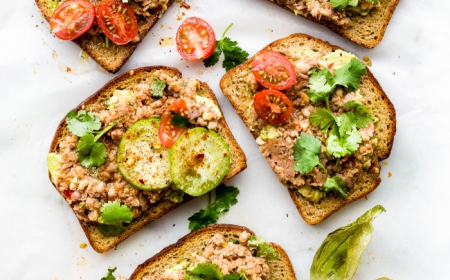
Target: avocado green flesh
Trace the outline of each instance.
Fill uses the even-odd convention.
[[[53,13],[60,4],[60,1],[58,0],[46,0],[46,4],[47,6],[49,11],[53,14]]]
[[[228,172],[231,164],[230,153],[228,145],[222,137],[213,131],[201,127],[197,127],[189,130],[182,134],[170,149],[170,171],[172,179],[177,188],[192,196],[199,196],[209,191],[217,186]]]
[[[54,182],[55,177],[60,168],[61,165],[60,160],[61,156],[55,153],[51,153],[47,155],[47,164],[51,177],[52,182]]]
[[[362,9],[362,8],[358,6],[354,7],[349,6],[345,8],[345,10],[351,13],[358,14],[364,16],[366,16],[372,10],[370,9]]]
[[[125,179],[135,188],[143,190],[151,190],[166,188],[171,182],[169,167],[169,148],[160,144],[159,137],[159,130],[160,120],[155,118],[140,120],[133,124],[125,133],[119,145],[117,156],[117,162],[119,170]]]
[[[322,191],[316,188],[314,188],[308,185],[302,185],[298,190],[298,191],[303,197],[312,202],[318,203],[323,197],[325,197],[325,192]]]

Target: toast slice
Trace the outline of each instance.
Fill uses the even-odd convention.
[[[369,14],[365,16],[357,15],[352,16],[351,19],[353,23],[350,27],[344,28],[329,21],[321,19],[320,20],[310,15],[304,15],[296,13],[301,16],[312,21],[323,25],[345,38],[359,45],[369,48],[373,48],[379,44],[383,38],[387,27],[396,8],[400,0],[380,0],[381,7],[372,9]],[[267,0],[277,5],[294,13],[295,12],[284,4],[287,1],[281,0]]]
[[[367,101],[362,103],[379,121],[374,124],[374,135],[379,141],[374,152],[372,160],[374,166],[367,171],[363,171],[362,175],[357,182],[358,187],[351,190],[347,199],[344,200],[334,193],[328,193],[325,198],[318,203],[313,203],[309,201],[302,196],[294,189],[287,188],[291,197],[303,219],[310,225],[318,224],[338,210],[354,201],[367,195],[377,188],[381,181],[378,174],[374,172],[375,168],[380,168],[378,161],[383,160],[389,157],[392,147],[396,130],[396,115],[394,107],[376,79],[366,67],[368,73],[361,78],[360,93]],[[247,61],[226,73],[222,78],[220,84],[222,90],[224,94],[230,101],[238,114],[249,129],[252,118],[252,113],[246,105],[253,100],[253,95],[246,89],[247,85],[240,75],[244,71],[251,71],[254,56]],[[285,51],[292,51],[296,49],[307,47],[315,51],[325,54],[341,48],[305,34],[294,34],[290,36],[276,41],[263,48],[264,50]],[[252,131],[253,135],[256,139],[259,135]]]
[[[185,194],[185,199],[180,203],[175,203],[168,200],[163,200],[153,205],[130,223],[126,227],[126,231],[118,236],[112,237],[108,237],[99,232],[95,224],[79,220],[80,223],[92,247],[99,253],[105,252],[113,248],[130,236],[146,225],[170,212],[170,211],[194,198]],[[85,109],[89,110],[91,106],[102,104],[112,96],[113,92],[117,89],[133,89],[134,85],[145,80],[151,80],[152,74],[157,70],[163,70],[164,73],[172,77],[182,77],[182,73],[177,69],[164,66],[154,66],[150,67],[145,67],[133,70],[118,76],[109,82],[103,87],[76,107],[75,110]],[[234,138],[223,116],[219,121],[220,123],[220,128],[217,133],[222,136],[229,146],[230,151],[231,163],[230,169],[224,178],[223,182],[231,178],[242,171],[246,168],[246,157],[242,150]],[[59,144],[66,135],[71,134],[67,129],[67,125],[64,118],[59,125],[52,141],[49,153],[58,153],[59,149]],[[206,83],[200,82],[201,88],[205,96],[212,100],[220,110],[220,106],[213,92]]]
[[[142,41],[149,31],[156,23],[166,10],[161,10],[152,14],[144,19],[139,16],[138,23],[138,33],[139,41],[134,43],[130,42],[124,45],[117,45],[111,42],[109,48],[106,47],[105,40],[105,36],[102,32],[98,34],[92,34],[86,33],[72,41],[76,44],[90,56],[95,61],[103,68],[110,73],[116,73],[126,62],[133,53],[137,47]],[[37,6],[40,10],[44,18],[49,22],[53,12],[50,7],[52,3],[60,0],[35,0]],[[174,0],[170,0],[167,4],[167,8],[171,6]],[[101,1],[93,0],[91,2],[96,5]]]
[[[150,279],[154,279],[168,269],[188,259],[190,259],[193,253],[204,248],[207,241],[216,234],[220,234],[224,236],[227,241],[230,238],[237,240],[239,235],[245,231],[252,235],[256,235],[252,231],[245,227],[233,225],[221,224],[216,225],[211,225],[192,232],[179,240],[175,243],[165,248],[160,252],[137,267],[129,279],[130,280],[140,280],[144,277],[150,277]],[[279,255],[278,260],[272,260],[267,262],[270,268],[270,280],[292,280],[296,279],[295,273],[289,258],[283,248],[276,244],[270,243],[275,249]]]

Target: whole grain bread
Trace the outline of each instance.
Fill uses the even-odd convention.
[[[360,93],[366,101],[362,103],[379,121],[374,124],[375,128],[374,135],[378,140],[378,144],[375,149],[372,159],[372,167],[367,171],[363,171],[357,182],[357,187],[351,190],[347,199],[343,199],[333,193],[329,193],[318,203],[313,203],[309,201],[302,196],[294,189],[287,188],[291,197],[303,219],[310,225],[318,224],[338,210],[354,201],[367,195],[377,188],[381,181],[378,173],[374,172],[375,168],[380,168],[378,161],[383,160],[389,157],[392,147],[396,130],[396,115],[394,107],[376,79],[372,74],[368,68],[367,73],[361,78]],[[254,56],[247,61],[226,73],[222,78],[220,84],[222,90],[224,94],[230,101],[238,114],[243,120],[247,127],[250,127],[252,117],[251,112],[246,105],[253,100],[253,94],[247,90],[247,84],[240,78],[242,72],[251,70]],[[266,46],[263,50],[288,51],[308,47],[314,51],[326,54],[341,48],[305,34],[294,34],[288,37],[280,39]],[[251,132],[256,139],[259,135],[255,132]]]
[[[352,23],[351,27],[344,28],[329,21],[322,19],[318,19],[310,15],[297,14],[312,21],[323,25],[345,38],[359,45],[369,48],[373,48],[379,44],[383,38],[387,27],[396,8],[400,0],[380,0],[381,8],[374,8],[367,16],[355,15],[351,17]],[[277,0],[267,0],[277,5],[294,13],[295,12],[283,4],[279,4]],[[281,1],[282,3],[286,1]]]
[[[166,200],[153,205],[146,211],[126,226],[126,231],[118,236],[114,237],[107,237],[100,233],[94,223],[79,221],[91,245],[96,252],[103,253],[113,248],[146,225],[165,215],[177,207],[193,199],[194,198],[186,195],[182,203],[176,203]],[[118,76],[109,82],[103,87],[75,108],[77,111],[81,109],[87,110],[96,104],[102,104],[111,97],[116,89],[128,89],[133,90],[135,84],[151,81],[153,72],[157,70],[163,70],[168,76],[182,78],[182,73],[177,69],[164,66],[153,66],[151,67],[145,67],[133,70]],[[229,170],[223,180],[223,182],[238,174],[246,168],[246,159],[245,155],[233,136],[226,122],[224,116],[219,120],[220,126],[218,134],[222,136],[229,146],[231,159],[231,165]],[[59,144],[66,135],[71,134],[68,129],[64,118],[59,125],[52,141],[49,153],[58,153],[59,149]],[[213,92],[206,83],[200,81],[201,89],[205,97],[212,99],[220,110],[220,106]]]
[[[140,280],[146,276],[152,279],[156,279],[158,275],[177,264],[190,259],[193,253],[203,249],[207,241],[216,234],[220,234],[224,236],[227,241],[230,238],[238,240],[241,233],[246,231],[252,235],[256,235],[252,231],[245,227],[233,225],[221,224],[216,225],[211,225],[192,232],[179,240],[175,243],[165,248],[157,254],[140,265],[136,269],[128,280]],[[295,273],[289,258],[284,250],[278,244],[270,243],[275,249],[279,255],[279,259],[266,261],[270,268],[270,280],[292,280],[296,279]]]
[[[139,41],[135,43],[131,42],[124,45],[117,45],[111,42],[109,47],[106,47],[104,34],[92,34],[86,33],[72,41],[75,43],[89,55],[95,61],[106,70],[111,73],[116,73],[126,62],[133,53],[137,47],[142,41],[149,31],[156,23],[160,17],[157,13],[153,14],[145,20],[138,20],[138,33]],[[44,18],[49,22],[52,14],[52,11],[48,5],[53,1],[59,1],[57,0],[35,0],[37,6],[40,10]],[[90,0],[93,4],[97,5],[101,0]],[[172,4],[174,0],[170,0],[167,5],[169,8]],[[161,11],[159,12],[163,13],[166,11]]]

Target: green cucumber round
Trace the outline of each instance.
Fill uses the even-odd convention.
[[[117,162],[119,170],[125,179],[134,187],[141,190],[152,190],[165,188],[171,183],[169,157],[169,148],[162,145],[159,140],[159,132],[160,120],[155,118],[149,119],[142,119],[133,124],[125,133],[119,145],[117,156]]]
[[[228,171],[231,164],[229,146],[222,137],[213,131],[201,127],[197,127],[186,131],[181,135],[170,149],[170,157],[169,155],[171,177],[177,188],[192,196],[199,196],[218,186]]]

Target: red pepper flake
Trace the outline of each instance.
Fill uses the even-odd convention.
[[[228,156],[227,153],[224,153],[224,157],[227,157]]]
[[[72,71],[71,68],[67,67],[66,70],[67,74],[68,73]]]
[[[186,8],[188,10],[191,8],[190,5],[183,1],[183,2],[180,3],[180,6]]]
[[[65,190],[64,192],[64,196],[69,199],[71,199],[72,193],[72,191],[70,190]]]
[[[349,160],[351,156],[347,156],[343,158],[340,163],[342,163],[340,164],[344,163]]]
[[[139,182],[142,184],[144,184],[144,180],[143,179],[139,179]]]
[[[196,160],[198,161],[202,161],[204,159],[205,155],[203,154],[200,154],[196,155]]]
[[[388,177],[389,179],[392,175],[391,172],[388,172]]]

